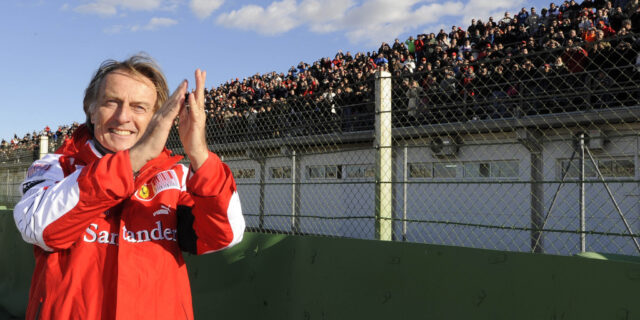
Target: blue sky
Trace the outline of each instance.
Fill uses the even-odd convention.
[[[404,41],[409,35],[425,32],[436,32],[441,28],[450,29],[452,25],[468,26],[471,18],[501,17],[504,11],[516,12],[522,7],[534,6],[539,10],[549,2],[514,0],[281,0],[277,1],[173,0],[89,0],[67,1],[24,0],[0,2],[0,37],[2,44],[0,51],[0,109],[0,139],[10,139],[16,132],[20,138],[28,132],[84,120],[82,109],[83,92],[93,73],[102,61],[109,58],[120,59],[141,51],[147,52],[157,60],[164,72],[172,89],[185,77],[193,82],[193,71],[198,67],[208,71],[207,87],[218,86],[228,80],[273,71],[282,72],[301,61],[312,62],[323,57],[332,57],[339,50],[357,52],[376,50],[382,41],[391,42],[397,37]]]

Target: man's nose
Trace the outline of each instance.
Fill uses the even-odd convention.
[[[129,104],[125,102],[123,102],[117,109],[116,111],[115,118],[119,123],[126,123],[130,121],[131,119],[131,112]]]

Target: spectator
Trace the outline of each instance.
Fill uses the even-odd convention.
[[[392,50],[399,52],[404,52],[406,49],[406,47],[404,43],[400,42],[398,38],[396,38],[392,47]]]
[[[413,36],[409,36],[409,37],[406,41],[405,39],[405,44],[410,54],[415,56],[415,43]]]
[[[418,118],[418,114],[422,113],[423,105],[422,99],[424,95],[424,91],[422,87],[418,83],[416,80],[411,80],[409,88],[406,93],[408,100],[408,106],[407,108],[409,117],[414,121]]]
[[[384,54],[380,53],[374,61],[375,65],[379,66],[388,64],[389,63],[387,59],[385,58]]]
[[[416,67],[415,60],[414,62],[413,56],[409,55],[403,64],[403,67],[406,68],[409,73],[413,73]]]
[[[536,11],[535,7],[531,7],[529,16],[524,20],[526,25],[529,29],[531,33],[536,33],[541,23],[541,18],[536,12]]]
[[[529,12],[527,12],[526,8],[523,7],[519,13],[517,14],[518,24],[526,24],[528,19],[530,15]]]
[[[504,15],[504,17],[500,20],[499,24],[501,27],[505,27],[512,24],[512,19],[509,12],[505,12]]]
[[[582,47],[573,44],[571,40],[568,40],[567,47],[562,55],[562,59],[566,64],[568,70],[572,73],[578,73],[584,71],[587,60],[588,54]]]
[[[547,12],[547,16],[553,21],[554,20],[559,16],[560,12],[559,8],[556,5],[554,2],[550,3],[549,8]]]
[[[619,7],[615,7],[615,11],[614,13],[610,15],[609,21],[610,23],[610,27],[616,31],[619,31],[622,27],[622,23],[631,16],[628,13],[624,12],[622,8],[618,6]]]

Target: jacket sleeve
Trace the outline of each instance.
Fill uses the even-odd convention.
[[[221,161],[218,156],[210,152],[207,161],[194,173],[187,168],[183,169],[188,176],[186,180],[186,188],[178,208],[178,240],[182,250],[196,254],[204,254],[221,250],[234,246],[242,240],[245,228],[245,221],[242,213],[240,200],[237,191],[235,181],[228,166]]]
[[[76,166],[76,170],[72,172],[65,177],[60,162],[61,155],[49,154],[42,159],[34,162],[29,169],[26,179],[21,185],[23,195],[20,201],[14,208],[14,220],[24,240],[38,246],[47,251],[51,251],[68,248],[79,239],[91,221],[132,194],[134,190],[134,183],[128,151],[124,151],[113,154],[106,155],[86,166]]]

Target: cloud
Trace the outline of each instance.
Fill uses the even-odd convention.
[[[156,30],[160,28],[167,27],[177,24],[178,22],[177,20],[166,18],[153,17],[150,20],[147,24],[142,26],[136,25],[130,28],[131,31],[151,31]]]
[[[215,19],[216,24],[229,28],[255,32],[266,35],[278,35],[302,26],[315,33],[341,32],[353,43],[378,44],[408,32],[436,31],[442,24],[450,24],[453,19],[455,25],[467,26],[472,18],[480,18],[486,21],[490,15],[499,19],[505,11],[516,12],[526,2],[522,0],[272,0],[264,5],[248,4],[227,12],[220,13]],[[187,4],[185,0],[91,0],[72,9],[76,12],[112,16],[124,11],[152,11],[156,10],[173,11],[178,7]],[[206,19],[224,4],[226,0],[189,0],[188,5],[193,14],[200,19]],[[147,25],[130,27],[114,26],[104,32],[115,33],[125,30],[152,30],[177,24],[176,20],[165,18],[152,18]]]
[[[337,32],[343,32],[352,43],[379,43],[398,36],[399,34],[441,22],[447,16],[463,16],[465,9],[472,10],[482,5],[487,0],[471,0],[466,4],[459,0],[444,1],[436,2],[432,0],[331,0],[303,0],[299,3],[294,0],[283,0],[273,2],[266,7],[254,5],[247,5],[227,13],[222,13],[216,18],[216,23],[225,27],[257,32],[268,35],[277,35],[301,26],[306,26],[310,31],[318,33]],[[508,0],[494,0],[500,3],[508,3]]]
[[[191,0],[189,5],[193,13],[200,19],[204,19],[210,16],[212,12],[219,8],[224,2],[224,0]]]
[[[273,35],[286,32],[300,25],[301,21],[296,18],[297,5],[295,0],[283,0],[271,3],[268,7],[264,8],[256,5],[247,5],[238,10],[233,11],[221,14],[217,17],[216,22],[221,25],[232,28],[255,31],[262,34]]]
[[[458,24],[468,26],[473,18],[482,20],[486,22],[490,16],[494,16],[494,21],[500,20],[506,10],[512,14],[512,18],[518,12],[525,2],[524,0],[470,0],[461,11],[460,15],[462,16]]]
[[[94,0],[91,2],[74,7],[75,12],[89,14],[95,14],[105,16],[112,16],[118,14],[118,9],[122,10],[143,11],[148,11],[160,9],[165,1],[161,0],[138,0],[134,1],[126,0]],[[173,1],[169,1],[170,4],[175,2]]]
[[[428,25],[436,24],[445,17],[458,15],[464,4],[457,1],[437,3],[415,0],[372,0],[350,10],[345,16],[342,27],[346,32],[347,38],[353,43],[362,42],[375,44],[392,39],[403,33]]]
[[[117,11],[116,6],[110,4],[97,2],[96,3],[92,3],[81,5],[75,8],[74,11],[81,13],[96,14],[106,16],[116,15]]]
[[[345,18],[346,11],[355,5],[354,0],[328,0],[324,1],[312,0],[303,0],[298,8],[298,12],[301,19],[307,21],[312,31],[321,33],[330,32],[337,30],[335,24]]]

